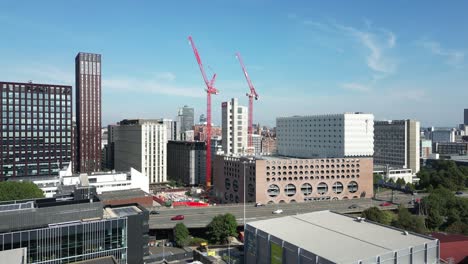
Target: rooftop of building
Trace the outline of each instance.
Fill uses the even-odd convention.
[[[117,191],[112,191],[104,192],[101,194],[99,194],[99,196],[102,201],[115,200],[129,199],[141,197],[146,197],[151,196],[151,195],[138,188],[134,188],[136,189],[121,190]]]
[[[114,207],[108,207],[104,208],[104,218],[108,218],[125,217],[138,214],[142,212],[142,210],[135,205],[128,205],[130,206]]]
[[[373,115],[372,113],[356,112],[345,112],[343,113],[324,114],[308,115],[297,115],[291,116],[277,117],[277,119],[283,119],[300,118],[319,117],[334,117],[348,115]]]
[[[125,119],[119,122],[118,121],[118,125],[141,125],[147,123],[152,123],[163,124],[163,121],[160,119],[143,119],[140,118],[136,119]]]
[[[336,263],[349,263],[359,260],[367,260],[377,256],[390,253],[402,249],[407,250],[410,248],[420,246],[430,242],[437,243],[436,239],[367,221],[358,221],[356,218],[328,211],[321,211],[304,214],[284,217],[248,223],[247,225],[263,231],[271,235],[305,250]],[[286,226],[294,226],[294,228],[283,228]]]
[[[254,154],[256,155],[238,154],[219,154],[219,156],[223,156],[227,158],[230,158],[244,160],[265,160],[269,161],[284,160],[316,160],[347,159],[351,160],[366,159],[370,159],[371,157],[352,157],[328,158],[323,158],[319,157],[313,158],[308,158],[294,157],[278,155],[276,154],[270,155]]]

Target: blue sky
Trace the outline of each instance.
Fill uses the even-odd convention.
[[[462,1],[307,1],[268,1],[264,0],[214,1],[10,1],[0,1],[0,80],[26,82],[74,84],[74,58],[77,52],[94,52],[103,54],[103,126],[126,118],[174,118],[178,108],[186,104],[195,107],[196,117],[206,111],[204,84],[186,36],[192,35],[199,50],[208,74],[218,73],[216,86],[221,93],[213,97],[213,116],[216,123],[220,123],[221,102],[236,96],[246,106],[248,87],[234,53],[240,51],[260,98],[255,104],[255,122],[274,126],[276,116],[282,116],[361,111],[374,113],[376,119],[397,119],[410,118],[420,120],[422,125],[453,126],[462,122],[463,108],[468,108],[468,15],[468,2]]]

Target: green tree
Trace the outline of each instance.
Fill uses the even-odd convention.
[[[180,247],[183,247],[188,245],[190,241],[189,232],[186,226],[182,223],[177,223],[175,227],[174,228],[174,235],[176,244]]]
[[[396,185],[400,187],[403,186],[405,186],[406,183],[404,179],[402,178],[398,178],[396,181]]]
[[[383,213],[379,208],[375,207],[370,207],[362,212],[361,215],[362,217],[375,222],[381,223],[383,219]]]
[[[468,235],[468,224],[464,223],[459,221],[454,223],[449,226],[448,227],[445,231],[449,233],[456,234],[461,234]]]
[[[5,182],[0,182],[0,201],[6,201],[17,200],[37,198],[43,198],[44,196],[43,191],[32,182],[21,182],[7,181]]]
[[[215,216],[211,222],[207,227],[208,230],[207,233],[211,242],[216,244],[223,243],[227,242],[229,236],[237,236],[237,222],[235,218],[232,214],[227,213],[227,214]]]
[[[428,228],[436,230],[438,230],[440,226],[444,223],[444,219],[440,214],[438,210],[431,210],[429,213],[427,219],[426,217],[426,221]]]
[[[426,228],[424,223],[424,219],[421,217],[412,215],[408,210],[408,209],[400,205],[398,209],[398,217],[392,223],[393,226],[418,233],[424,233],[426,232]]]

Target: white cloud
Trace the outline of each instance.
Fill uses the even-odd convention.
[[[385,54],[386,49],[392,49],[396,44],[396,36],[392,31],[384,30],[386,34],[384,36],[375,32],[368,31],[364,31],[357,29],[353,27],[336,24],[337,28],[351,35],[370,51],[366,58],[367,64],[369,68],[376,72],[388,74],[394,73],[396,70],[396,66],[395,62],[387,56]],[[385,45],[381,44],[385,42]]]
[[[355,91],[362,92],[368,92],[372,89],[371,88],[370,86],[358,83],[344,83],[340,85],[343,89]]]
[[[432,52],[433,54],[441,56],[445,58],[446,59],[446,63],[454,66],[458,66],[463,62],[466,55],[466,53],[462,51],[445,49],[441,47],[440,43],[433,41],[422,41],[421,40],[420,45]]]
[[[170,72],[161,72],[156,74],[156,79],[164,81],[174,81],[176,79],[176,75],[174,73]]]

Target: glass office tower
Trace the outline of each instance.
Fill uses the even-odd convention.
[[[69,164],[71,157],[72,133],[71,129],[72,111],[72,87],[60,85],[25,83],[0,82],[0,97],[1,107],[0,118],[1,122],[0,131],[1,138],[0,143],[0,158],[1,162],[0,179],[4,181],[6,177],[41,176],[51,176],[58,175],[59,169]]]

